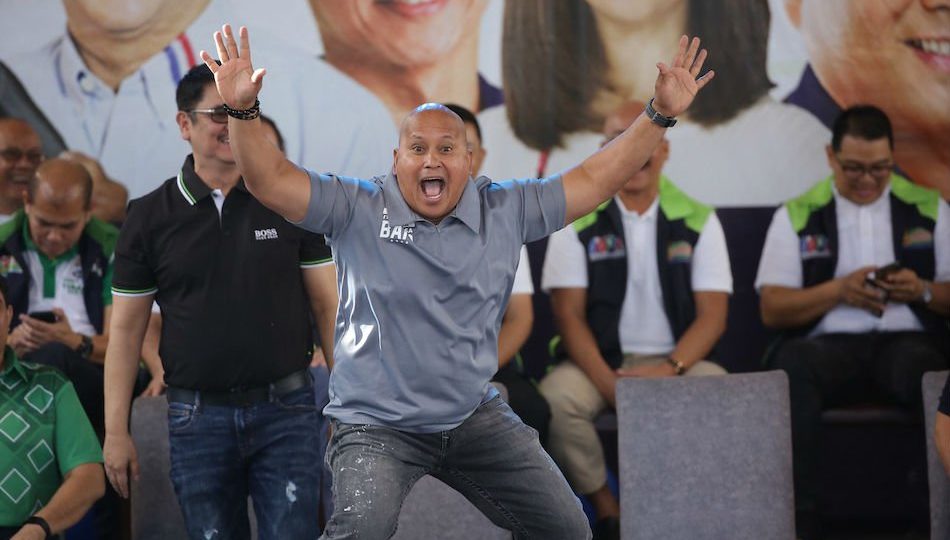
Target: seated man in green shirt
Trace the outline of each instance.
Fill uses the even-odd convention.
[[[6,345],[13,309],[7,302],[6,280],[0,276],[0,343],[4,344],[4,352],[0,360],[0,540],[11,539],[19,540],[42,539],[61,532],[78,521],[98,498],[103,495],[105,490],[101,450],[98,440],[80,404],[72,384],[59,372],[52,368],[19,361],[13,349]]]

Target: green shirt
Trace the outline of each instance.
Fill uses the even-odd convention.
[[[102,452],[97,438],[81,406],[73,386],[62,373],[50,367],[20,362],[11,348],[6,347],[0,381],[0,526],[19,526],[28,517],[47,504],[62,483],[62,478],[70,471],[83,463],[102,463]]]

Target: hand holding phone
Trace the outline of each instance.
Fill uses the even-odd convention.
[[[39,320],[46,323],[52,324],[58,322],[58,318],[56,314],[52,311],[38,311],[29,313],[29,317]]]

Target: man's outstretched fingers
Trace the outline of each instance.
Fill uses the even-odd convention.
[[[217,63],[206,50],[200,50],[200,56],[203,61],[213,74],[216,73],[219,67]]]
[[[677,54],[675,56],[671,65],[673,68],[682,66],[683,64],[688,42],[688,38],[686,35],[682,35],[679,41]]]
[[[706,49],[702,49],[699,53],[689,70],[693,78],[697,78],[699,74],[708,54]]]
[[[239,28],[240,46],[239,55],[244,58],[253,65],[251,58],[249,35],[248,30],[246,26],[242,26]]]
[[[229,24],[223,24],[224,43],[230,58],[238,58],[239,55],[237,43],[234,37],[233,30]]]
[[[214,33],[214,38],[219,60],[223,63],[227,62],[230,58],[229,56],[223,40],[222,34],[219,30]]]

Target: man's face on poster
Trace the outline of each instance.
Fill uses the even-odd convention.
[[[408,67],[419,67],[436,62],[457,46],[464,34],[478,31],[487,0],[309,0],[319,24],[322,39],[326,42],[330,40],[350,51],[353,60]]]
[[[71,24],[91,24],[111,32],[132,33],[159,15],[160,10],[177,9],[169,6],[165,0],[63,0],[64,7]]]
[[[950,124],[950,50],[950,0],[787,0],[786,4],[791,19],[799,28],[804,38],[812,66],[822,84],[840,106],[845,107],[862,103],[872,104],[884,109],[899,131],[945,131]]]

